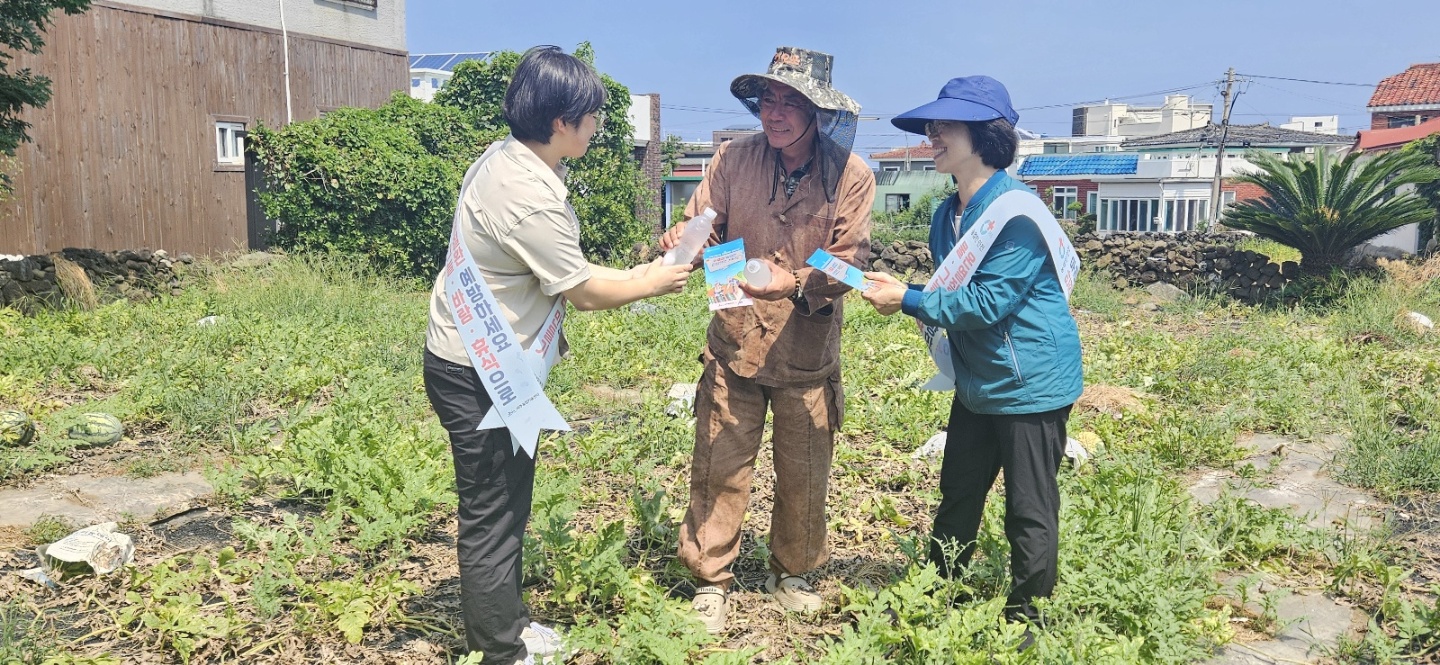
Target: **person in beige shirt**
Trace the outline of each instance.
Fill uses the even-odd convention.
[[[568,203],[562,159],[583,157],[598,127],[606,89],[591,67],[554,47],[538,47],[524,53],[506,93],[502,111],[512,134],[484,152],[460,198],[456,218],[458,231],[521,346],[528,347],[556,302],[563,298],[582,311],[613,308],[644,298],[682,291],[691,266],[660,266],[660,261],[623,271],[588,263],[581,252],[579,223]],[[466,643],[469,650],[483,652],[483,664],[532,664],[537,657],[563,656],[565,649],[556,630],[531,621],[521,591],[522,538],[531,509],[535,459],[513,449],[508,429],[476,430],[493,403],[466,352],[446,299],[443,270],[432,292],[423,377],[430,402],[449,435],[456,472],[459,528],[457,542]]]
[[[857,267],[866,266],[875,180],[868,166],[850,151],[859,105],[830,86],[831,55],[782,46],[764,75],[744,75],[732,81],[731,92],[761,120],[763,133],[722,144],[686,210],[690,217],[708,206],[717,212],[711,244],[743,238],[747,256],[766,260],[773,278],[765,289],[744,288],[755,300],[753,306],[717,310],[709,325],[696,401],[696,441],[692,465],[689,505],[680,532],[679,557],[698,581],[693,607],[709,633],[724,631],[740,534],[767,413],[772,410],[775,486],[770,528],[768,592],[788,611],[819,610],[822,599],[802,576],[827,561],[826,504],[835,433],[843,420],[844,397],[840,377],[840,336],[846,287],[805,262],[819,248]],[[663,247],[673,246],[684,228],[679,224],[662,239]]]

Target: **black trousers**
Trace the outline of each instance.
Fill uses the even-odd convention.
[[[510,665],[528,655],[520,633],[531,621],[522,597],[522,540],[531,512],[535,462],[523,452],[513,452],[508,429],[474,430],[493,403],[473,368],[444,361],[427,350],[424,359],[424,382],[430,403],[450,437],[459,500],[457,543],[465,633],[468,650],[483,652],[483,663]]]
[[[1032,600],[1050,596],[1055,586],[1058,566],[1059,494],[1056,478],[1066,442],[1066,424],[1071,406],[1042,413],[1014,415],[982,415],[967,410],[957,398],[952,404],[940,481],[941,499],[933,527],[930,558],[946,577],[969,563],[973,554],[987,496],[1002,468],[1005,482],[1005,533],[1011,549],[1012,588],[1007,599],[1006,616],[1012,620],[1040,621]]]

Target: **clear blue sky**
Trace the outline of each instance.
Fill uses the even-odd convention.
[[[597,67],[639,93],[661,93],[663,133],[708,140],[710,130],[752,121],[727,90],[733,76],[765,69],[777,45],[794,45],[834,54],[836,87],[860,101],[864,115],[882,115],[880,121],[862,122],[856,150],[863,153],[907,144],[886,117],[931,100],[946,80],[957,75],[990,74],[1005,83],[1021,113],[1020,127],[1048,135],[1068,136],[1073,103],[1194,86],[1187,94],[1216,103],[1227,66],[1242,74],[1370,85],[1419,62],[1440,62],[1440,0],[1388,0],[1379,4],[1329,0],[1226,0],[1186,3],[1096,1],[980,3],[967,0],[790,2],[748,0],[693,2],[566,0],[479,2],[472,0],[410,0],[407,4],[408,48],[412,53],[521,50],[540,43],[570,48],[587,39],[595,46]],[[1242,83],[1231,121],[1283,123],[1292,115],[1339,115],[1342,134],[1369,127],[1364,108],[1374,88],[1258,79]],[[1125,101],[1158,104],[1159,94]]]

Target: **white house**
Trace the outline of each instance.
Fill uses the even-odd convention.
[[[1072,205],[1079,203],[1082,212],[1096,215],[1096,229],[1101,233],[1125,231],[1178,232],[1200,229],[1215,217],[1211,200],[1220,127],[1211,125],[1163,135],[1129,139],[1123,144],[1124,152],[1092,154],[1043,154],[1027,156],[1017,175],[1058,212],[1073,217]],[[1333,135],[1289,130],[1265,125],[1231,125],[1226,135],[1227,150],[1222,169],[1221,206],[1262,195],[1258,187],[1235,181],[1235,177],[1256,168],[1245,157],[1245,150],[1258,150],[1282,155],[1311,153],[1317,150],[1345,150],[1350,139]]]
[[[1108,102],[1100,104],[1075,107],[1072,112],[1072,136],[1109,136],[1138,137],[1155,136],[1202,127],[1211,123],[1213,104],[1194,104],[1189,95],[1168,95],[1161,106],[1151,107]]]
[[[1292,130],[1334,135],[1339,134],[1339,115],[1329,115],[1327,116],[1292,116],[1289,122],[1280,124],[1279,128]]]

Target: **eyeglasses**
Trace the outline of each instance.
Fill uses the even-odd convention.
[[[957,125],[962,124],[951,121],[936,120],[927,122],[924,126],[924,132],[927,138],[933,141],[946,131],[949,131]]]
[[[797,114],[808,112],[811,107],[810,103],[802,98],[788,98],[782,99],[771,94],[766,94],[761,96],[759,102],[759,106],[762,112],[769,112],[775,110],[778,106],[785,114]]]

